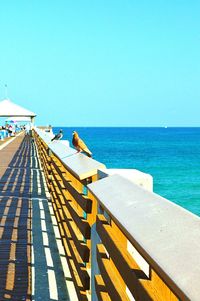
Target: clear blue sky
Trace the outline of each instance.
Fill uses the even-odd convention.
[[[200,1],[196,0],[157,0],[147,1],[129,0],[62,0],[2,0],[0,4],[0,30],[1,34],[0,63],[0,98],[4,99],[4,83],[8,84],[8,95],[11,100],[33,111],[38,114],[36,124],[45,125],[49,123],[56,126],[200,126]]]

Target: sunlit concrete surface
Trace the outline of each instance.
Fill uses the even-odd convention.
[[[149,174],[145,173],[135,169],[121,169],[111,168],[107,169],[107,168],[102,170],[98,170],[98,178],[101,179],[111,175],[117,174],[120,175],[134,183],[150,191],[153,191],[153,177]]]

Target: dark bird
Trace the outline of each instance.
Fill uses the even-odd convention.
[[[88,157],[92,157],[92,153],[91,152],[83,141],[83,140],[79,138],[78,134],[75,130],[73,133],[73,136],[72,143],[77,150],[79,152],[83,151]]]
[[[61,129],[58,134],[55,135],[51,140],[51,141],[58,140],[62,139],[63,135],[63,133],[62,129]]]

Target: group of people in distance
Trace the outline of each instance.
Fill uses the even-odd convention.
[[[92,157],[92,153],[91,152],[86,145],[82,139],[81,139],[76,131],[73,131],[73,132],[72,136],[73,134],[72,143],[74,147],[75,147],[78,152],[84,152],[88,157]],[[52,141],[58,140],[62,139],[63,135],[63,131],[61,130],[60,129],[59,133],[54,136],[51,140]]]
[[[31,126],[28,122],[26,125],[20,125],[16,124],[12,123],[14,124],[7,124],[3,126],[0,126],[0,130],[8,131],[7,132],[7,136],[11,136],[11,137],[16,135],[16,133],[21,131],[25,131],[26,134],[30,134]]]
[[[17,128],[16,129],[16,125],[12,124],[14,125],[8,124],[4,125],[6,126],[2,126],[1,125],[0,130],[4,130],[7,131],[7,136],[15,136]]]

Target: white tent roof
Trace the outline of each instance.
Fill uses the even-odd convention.
[[[23,116],[25,117],[20,117],[12,116],[14,117],[10,117],[5,120],[5,121],[9,121],[24,122],[30,122],[31,120],[31,118],[29,117]]]
[[[21,117],[25,117],[23,116],[30,117],[35,117],[36,115],[36,114],[14,103],[7,99],[6,99],[0,102],[0,117],[15,117],[13,116]]]

